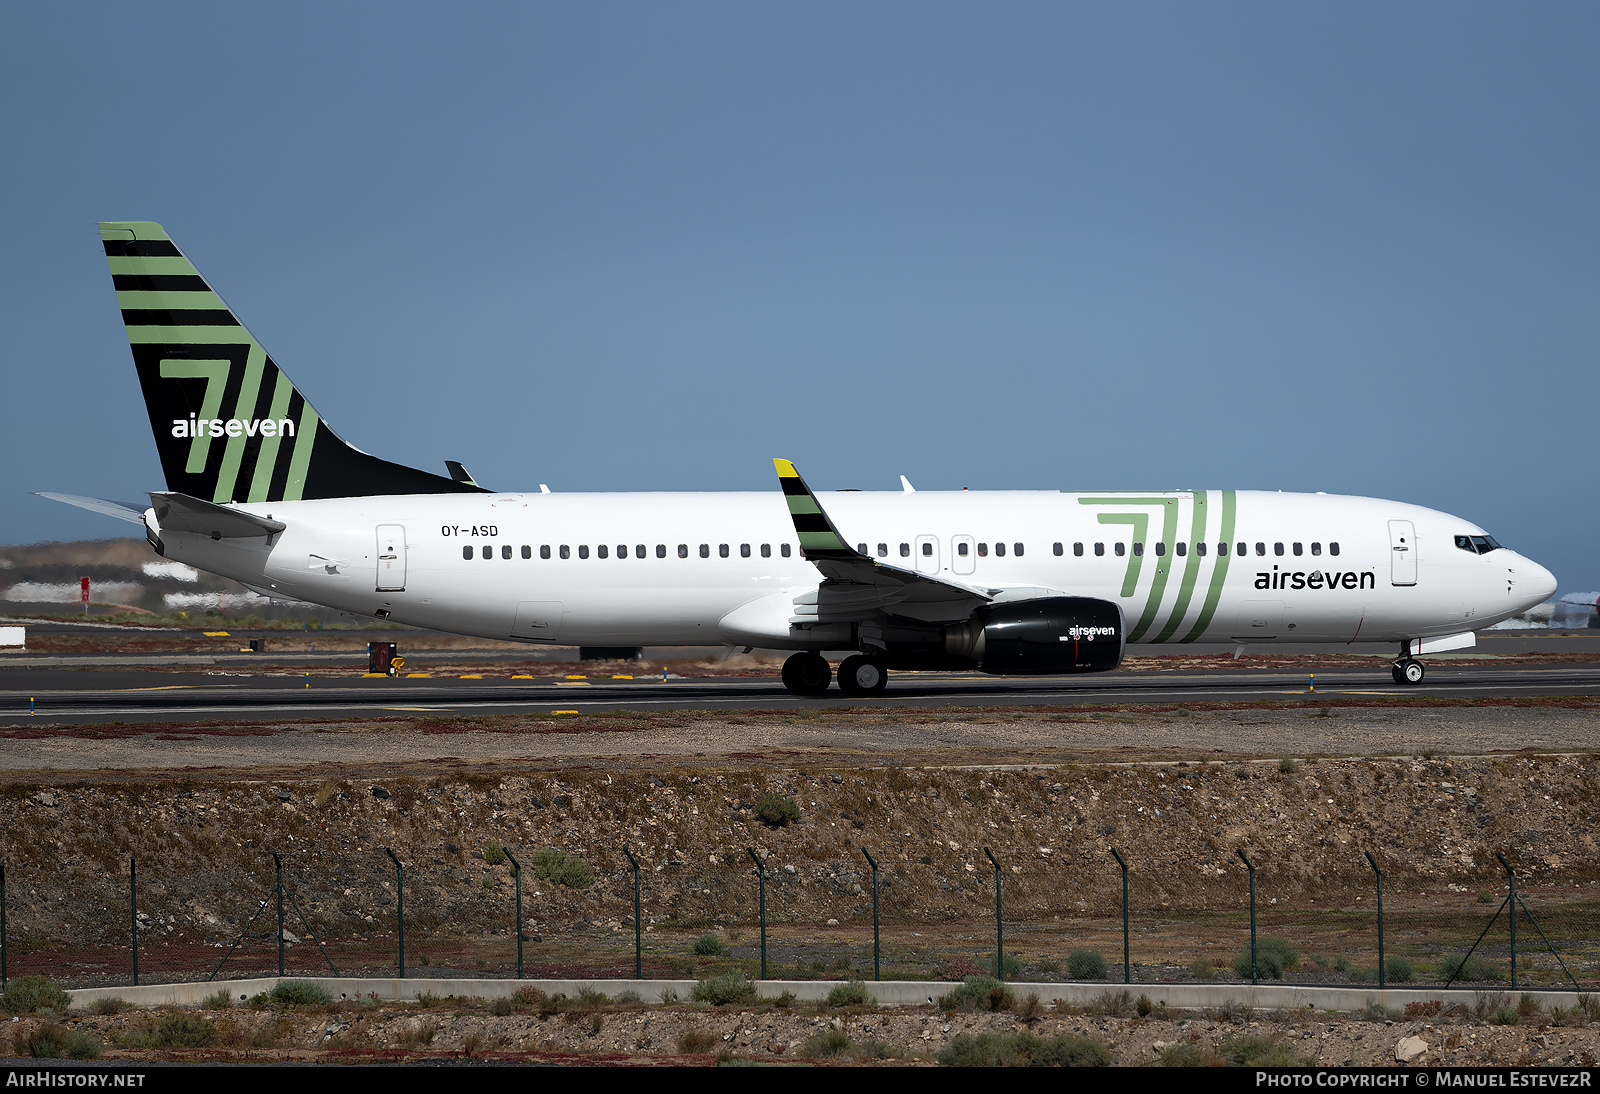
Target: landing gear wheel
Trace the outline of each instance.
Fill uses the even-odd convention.
[[[1425,668],[1422,662],[1409,658],[1396,661],[1392,669],[1392,676],[1397,684],[1414,685],[1419,684],[1423,681],[1425,674]]]
[[[825,693],[831,681],[832,671],[826,659],[814,652],[801,652],[793,655],[785,661],[782,671],[782,679],[787,690],[797,695],[818,696]]]
[[[869,656],[855,655],[842,662],[838,671],[838,681],[841,692],[847,695],[861,696],[878,694],[884,691],[887,683],[887,673],[879,662]]]

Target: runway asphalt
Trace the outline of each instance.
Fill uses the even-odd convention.
[[[1314,688],[1306,673],[1280,669],[1127,671],[1074,677],[996,677],[973,673],[891,673],[887,692],[873,697],[846,697],[834,689],[820,699],[791,696],[776,677],[663,679],[658,675],[627,679],[593,672],[584,680],[442,677],[386,679],[309,677],[222,672],[192,673],[85,668],[0,668],[0,726],[15,727],[32,719],[58,723],[392,717],[398,711],[446,716],[689,709],[748,710],[844,707],[1086,707],[1121,704],[1172,704],[1308,698],[1383,698],[1526,699],[1543,696],[1600,696],[1600,665],[1511,665],[1434,662],[1421,686],[1396,686],[1385,669],[1326,669],[1315,674]]]

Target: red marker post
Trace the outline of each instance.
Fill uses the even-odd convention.
[[[87,618],[89,613],[90,593],[90,578],[86,577],[80,578],[80,599],[84,606],[85,617]]]

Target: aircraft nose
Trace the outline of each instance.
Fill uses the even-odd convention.
[[[1548,600],[1554,595],[1557,589],[1557,579],[1548,569],[1529,559],[1522,558],[1514,569],[1517,586],[1517,591],[1530,607]]]

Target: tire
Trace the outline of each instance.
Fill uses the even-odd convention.
[[[1398,662],[1391,667],[1391,673],[1393,681],[1397,684],[1404,684],[1405,680]]]
[[[1397,671],[1398,677],[1402,683],[1413,686],[1421,683],[1425,675],[1425,668],[1422,662],[1414,659],[1407,659],[1397,664]]]
[[[879,662],[869,656],[857,655],[846,659],[839,667],[838,680],[841,692],[848,695],[862,696],[879,694],[885,690],[887,682],[887,674]]]
[[[827,661],[819,654],[812,652],[802,652],[793,655],[785,661],[782,671],[782,679],[787,690],[794,694],[808,696],[820,696],[826,692],[831,681],[832,671]]]

